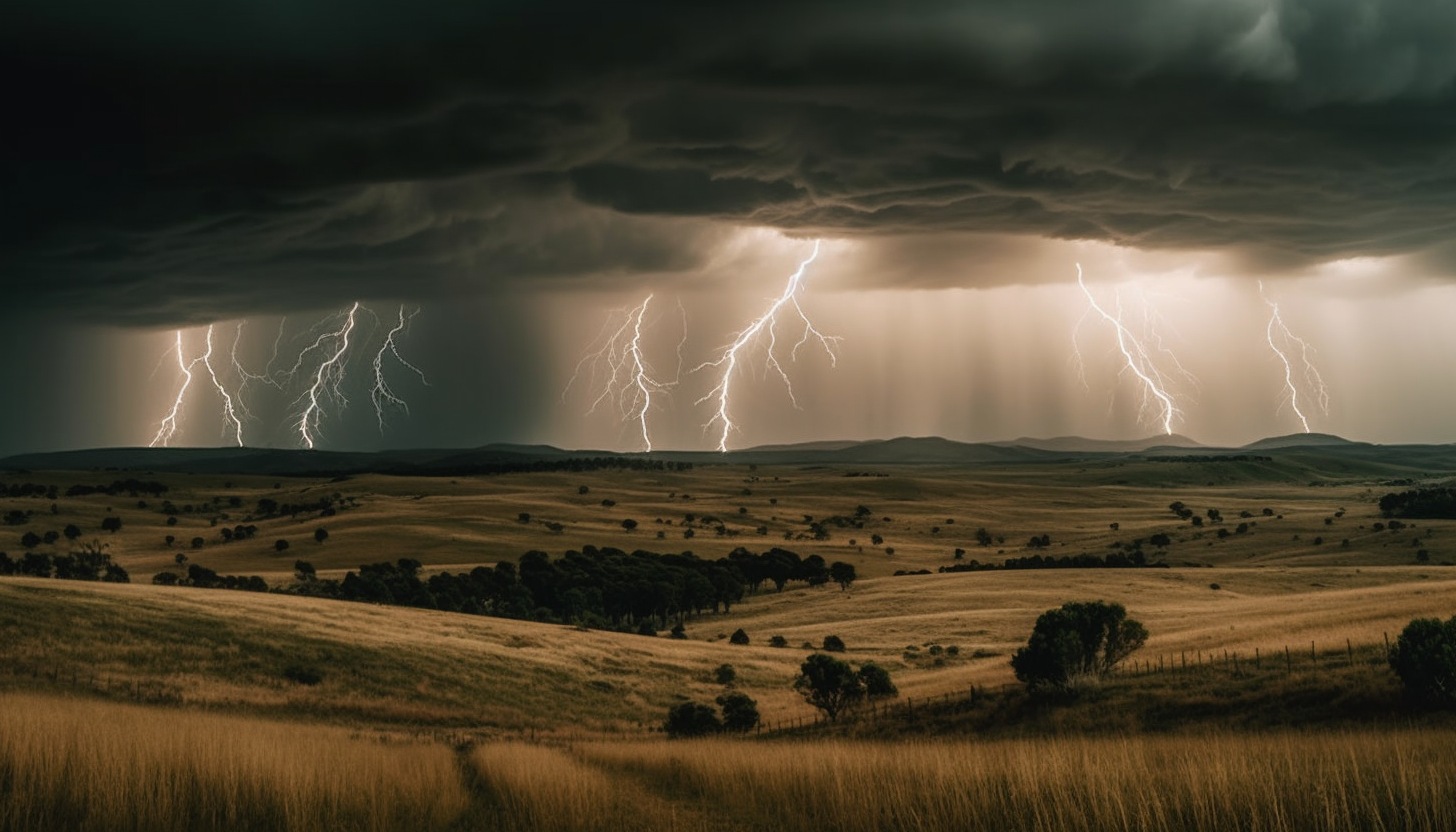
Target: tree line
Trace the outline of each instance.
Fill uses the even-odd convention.
[[[1386,494],[1379,501],[1379,508],[1386,518],[1399,517],[1433,519],[1456,519],[1456,488],[1448,486],[1440,486]]]
[[[741,547],[719,560],[702,559],[690,552],[664,554],[587,546],[554,559],[542,551],[528,551],[514,563],[507,561],[461,573],[444,572],[422,578],[420,561],[407,558],[361,566],[340,580],[318,578],[312,565],[300,560],[296,565],[297,582],[288,591],[303,595],[587,626],[647,633],[704,613],[729,612],[733,603],[771,582],[778,591],[794,580],[813,586],[835,581],[844,589],[854,580],[852,564],[828,564],[816,554],[805,557],[777,547],[757,555]]]

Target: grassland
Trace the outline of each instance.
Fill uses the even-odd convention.
[[[437,744],[357,735],[349,730],[26,695],[0,694],[0,830],[95,830],[99,832],[201,832],[205,830],[443,830],[466,808],[468,797],[450,750]]]
[[[0,512],[34,511],[27,524],[0,528],[0,547],[18,555],[20,534],[77,524],[134,574],[130,586],[0,577],[0,690],[5,712],[52,715],[0,722],[0,808],[10,828],[410,828],[391,805],[419,815],[421,786],[387,766],[421,769],[441,789],[429,823],[453,829],[1442,829],[1454,824],[1439,790],[1452,787],[1451,723],[1407,713],[1378,652],[1412,618],[1456,611],[1456,522],[1434,521],[1382,532],[1374,502],[1390,488],[1363,472],[1339,477],[1283,462],[1212,466],[1176,463],[1086,464],[977,470],[702,467],[691,472],[535,474],[441,480],[363,475],[338,481],[160,475],[180,513],[170,527],[155,498],[0,499]],[[290,581],[294,559],[309,559],[324,575],[404,556],[450,571],[588,544],[723,556],[734,546],[784,548],[853,563],[862,577],[846,592],[832,585],[753,594],[726,614],[689,619],[686,641],[291,596],[149,585],[150,574],[175,566],[177,552],[216,571]],[[831,633],[846,640],[849,660],[887,666],[906,700],[963,696],[974,686],[994,693],[973,716],[923,719],[913,735],[997,736],[997,740],[889,743],[893,722],[796,743],[641,744],[673,703],[719,694],[712,669],[729,662],[769,723],[814,716],[790,685],[807,650]],[[1139,659],[1168,667],[1228,655],[1261,656],[1260,673],[1126,674],[1085,698],[1039,713],[1000,688],[1012,682],[1007,661],[1041,611],[1072,599],[1118,600],[1153,633]],[[384,757],[332,784],[294,772],[308,795],[380,790],[377,827],[362,826],[342,797],[322,800],[332,815],[305,812],[262,763],[232,773],[256,786],[257,815],[225,815],[233,786],[213,786],[181,750],[172,767],[147,768],[148,746],[81,726],[104,725],[118,737],[162,736],[255,761],[249,746],[204,742],[211,734],[327,749],[297,759]],[[1050,535],[1049,555],[1107,552],[1160,532],[1170,536],[1165,569],[1003,571],[893,576],[955,563],[954,549],[983,561],[1029,554],[1027,538]],[[13,774],[46,752],[78,772],[135,802],[159,781],[181,794],[145,824],[107,826],[61,810],[76,803],[62,777],[44,785]],[[331,495],[336,515],[253,516],[258,499],[301,502]],[[873,512],[866,526],[811,540],[805,518],[852,514],[862,504]],[[1229,535],[1181,522],[1167,507],[1176,499],[1200,514],[1218,507]],[[60,487],[113,480],[111,472],[24,474]],[[222,542],[218,526],[256,523],[253,540]],[[1325,671],[1278,666],[1287,646],[1298,662],[1315,650]],[[129,817],[125,802],[96,807],[94,818]],[[1119,773],[1067,787],[1083,769]],[[1228,719],[1230,702],[1269,718]],[[289,678],[299,666],[322,676],[313,686]],[[120,532],[97,532],[106,515],[124,519]],[[1347,645],[1362,661],[1337,672]],[[742,627],[751,644],[731,645],[726,635]],[[990,547],[975,543],[979,527],[994,535]],[[1226,720],[1260,734],[1218,730]],[[102,769],[134,771],[113,783]]]

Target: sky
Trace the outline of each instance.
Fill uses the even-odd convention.
[[[371,449],[525,442],[632,452],[934,434],[968,442],[1071,435],[1119,440],[1171,432],[1226,446],[1310,429],[1373,442],[1453,442],[1456,389],[1456,6],[1437,0],[1150,0],[987,2],[416,2],[322,0],[110,3],[56,0],[5,10],[0,42],[6,128],[0,132],[0,390],[0,453],[150,444]],[[202,373],[209,325],[219,389]]]

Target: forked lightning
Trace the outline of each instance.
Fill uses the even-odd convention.
[[[703,429],[720,428],[720,435],[717,447],[720,452],[728,451],[728,439],[735,426],[730,414],[731,402],[731,385],[742,355],[751,350],[765,338],[764,350],[766,366],[775,372],[783,382],[793,405],[798,407],[791,380],[778,358],[776,329],[780,313],[790,307],[804,327],[803,333],[790,352],[790,360],[796,359],[799,348],[813,338],[823,347],[833,366],[838,362],[834,347],[840,339],[836,336],[826,336],[815,327],[799,304],[798,295],[806,269],[818,257],[821,241],[816,240],[811,253],[790,277],[783,292],[760,317],[739,333],[731,345],[715,360],[698,365],[693,372],[710,367],[720,370],[718,383],[696,403],[713,402],[715,413]]]

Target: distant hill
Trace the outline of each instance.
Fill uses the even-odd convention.
[[[1369,443],[1355,442],[1335,435],[1319,433],[1300,433],[1283,436],[1262,439],[1244,446],[1243,450],[1268,450],[1286,448],[1299,448],[1340,446],[1351,447],[1355,446],[1374,447]]]
[[[764,446],[721,453],[710,451],[665,451],[625,454],[599,450],[568,450],[546,445],[493,444],[471,449],[406,449],[375,452],[337,452],[290,449],[224,448],[113,448],[19,455],[0,460],[0,470],[154,471],[221,475],[332,476],[365,473],[425,476],[462,476],[570,466],[607,464],[634,467],[648,463],[881,466],[894,465],[932,465],[965,466],[1052,463],[1065,460],[1167,457],[1251,453],[1272,454],[1318,471],[1340,474],[1456,470],[1456,445],[1387,446],[1356,442],[1326,434],[1300,434],[1264,439],[1239,448],[1212,448],[1178,435],[1132,440],[1096,440],[1079,437],[1025,438],[999,443],[963,443],[939,437],[901,437],[885,440],[853,441],[845,440]]]
[[[1186,449],[1207,447],[1191,439],[1177,434],[1152,436],[1143,439],[1125,440],[1102,440],[1073,436],[1067,436],[1042,439],[1023,437],[1008,442],[992,443],[1003,446],[1028,448],[1048,451],[1082,453],[1136,453],[1158,448],[1171,448]]]

